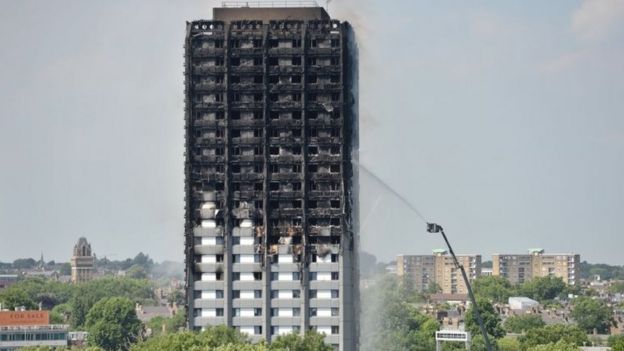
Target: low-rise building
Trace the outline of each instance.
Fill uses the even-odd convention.
[[[401,255],[397,256],[397,274],[400,276],[406,276],[411,279],[416,289],[422,291],[430,288],[433,283],[437,284],[440,288],[441,292],[447,294],[467,294],[467,288],[460,270],[456,268],[451,255],[448,255],[447,251],[442,249],[434,249],[432,255]],[[458,262],[463,266],[470,281],[476,279],[481,273],[481,255],[457,255]]]
[[[492,275],[506,278],[513,284],[519,284],[537,277],[541,277],[552,276],[561,278],[568,285],[580,285],[580,255],[571,253],[555,254],[545,254],[543,249],[529,249],[528,254],[496,254],[492,255],[493,266]]]
[[[0,351],[11,351],[26,347],[42,346],[57,347],[66,347],[68,344],[68,325],[53,325],[49,324],[49,311],[0,311]]]

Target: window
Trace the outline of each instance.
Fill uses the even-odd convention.
[[[270,147],[270,152],[269,150],[270,155],[279,155],[279,152],[280,148],[278,147]]]
[[[262,316],[262,309],[260,308],[254,308],[254,316]]]
[[[260,48],[262,45],[262,40],[260,39],[254,39],[253,42],[253,47],[256,48]]]
[[[339,272],[331,272],[331,280],[339,280]]]
[[[331,333],[334,334],[339,334],[339,326],[331,326]]]
[[[310,45],[308,46],[313,47],[317,47],[317,40],[315,39],[310,39],[310,43],[309,41]]]
[[[269,65],[272,66],[277,66],[279,62],[277,57],[270,57],[269,60]]]
[[[220,317],[223,316],[224,316],[224,309],[222,308],[217,308],[216,311],[216,316]]]
[[[331,39],[331,47],[338,47],[339,45],[339,39]]]
[[[292,42],[292,46],[293,48],[297,48],[301,47],[301,39],[293,39]]]
[[[279,173],[279,166],[275,164],[271,164],[270,167],[270,171],[273,173]]]
[[[230,78],[230,83],[231,83],[235,84],[240,83],[240,77],[238,76],[232,75]]]
[[[340,63],[340,61],[338,57],[332,57],[330,62],[332,66],[333,65],[339,65]]]
[[[336,208],[340,208],[340,200],[331,200],[330,203],[331,208],[338,209]]]
[[[317,155],[318,153],[318,147],[316,146],[309,146],[308,149],[308,153],[311,155]]]
[[[253,274],[254,280],[259,281],[257,280],[262,280],[262,272],[254,272]]]
[[[262,65],[263,62],[262,57],[255,57],[253,60],[253,62],[254,66],[258,66]],[[254,81],[256,83],[262,83],[261,78],[263,77],[261,76],[258,76],[254,77]],[[255,78],[260,77],[260,82],[257,82],[255,79]]]
[[[317,65],[317,59],[314,57],[310,57],[312,58],[308,58],[308,65]]]
[[[292,65],[295,66],[300,66],[301,64],[301,57],[293,57],[292,60]]]
[[[301,166],[300,164],[296,164],[292,166],[292,169],[293,173],[301,173]]]
[[[257,191],[262,191],[263,189],[263,183],[255,183],[254,186],[254,190]]]
[[[317,83],[317,75],[312,75],[308,76],[308,82],[311,83]]]
[[[253,95],[253,98],[255,102],[261,102],[263,99],[263,94],[259,93]]]
[[[301,111],[293,111],[292,114],[292,119],[295,120],[300,120],[301,118]]]
[[[232,39],[234,40],[230,40],[230,47],[233,48],[239,48],[240,46],[240,41],[236,39]]]
[[[256,200],[255,202],[254,200],[254,205],[255,209],[263,209],[263,200]]]
[[[295,208],[301,208],[302,206],[302,201],[300,200],[294,200],[292,203],[292,207]]]
[[[275,191],[279,190],[280,186],[280,184],[276,182],[271,182],[270,185],[270,189],[271,191]]]
[[[302,189],[302,185],[301,182],[296,182],[292,184],[292,187],[294,191],[300,191]]]
[[[262,119],[263,117],[262,111],[254,111],[253,114],[253,119],[258,120]]]
[[[240,111],[231,111],[230,114],[230,119],[235,120],[239,120],[240,118]]]
[[[293,299],[294,298],[300,298],[300,290],[292,290]]]
[[[301,76],[297,75],[293,76],[291,76],[291,83],[296,84],[301,83]]]
[[[239,66],[240,64],[240,58],[231,58],[230,62],[231,66]]]

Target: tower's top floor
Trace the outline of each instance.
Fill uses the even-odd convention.
[[[260,1],[256,2],[240,1],[231,1],[229,2],[224,2],[222,7],[217,7],[213,9],[213,20],[217,21],[230,22],[246,20],[256,20],[266,22],[277,20],[330,20],[330,15],[314,1],[298,1],[294,2],[284,1]]]

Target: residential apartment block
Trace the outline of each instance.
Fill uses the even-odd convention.
[[[561,254],[545,254],[543,249],[529,249],[528,254],[496,254],[492,255],[493,266],[492,271],[492,275],[505,277],[513,284],[523,283],[536,277],[554,276],[562,278],[565,283],[569,285],[576,285],[580,284],[580,255],[571,253]]]
[[[416,289],[422,291],[428,289],[432,283],[436,283],[441,288],[441,292],[447,294],[467,294],[468,291],[460,270],[456,269],[452,257],[446,250],[440,249],[435,249],[432,255],[401,255],[397,256],[397,274],[400,276],[406,276],[411,279]],[[465,269],[470,281],[481,275],[481,255],[458,255],[457,258],[459,262]]]
[[[337,350],[357,350],[358,295],[357,242],[358,225],[357,164],[358,121],[357,114],[357,54],[353,31],[348,23],[332,19],[322,7],[255,8],[250,2],[243,8],[214,8],[212,20],[200,20],[187,23],[185,50],[186,115],[185,176],[186,206],[185,241],[188,324],[192,329],[221,324],[234,327],[251,336],[252,340],[271,340],[279,335],[313,329],[326,334],[326,341]]]

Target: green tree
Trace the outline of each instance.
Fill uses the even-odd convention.
[[[617,282],[612,282],[608,289],[608,290],[611,294],[615,294],[619,293],[620,294],[624,293],[624,281],[615,281]]]
[[[247,336],[234,329],[222,326],[209,327],[201,333],[186,332],[182,332],[167,334],[163,334],[133,345],[131,351],[158,351],[162,350],[173,351],[202,350],[212,350],[221,347],[231,347],[227,345],[232,345],[241,349],[243,345],[248,345],[250,342]],[[238,350],[236,347],[231,350]]]
[[[26,291],[17,285],[13,285],[0,292],[0,304],[2,304],[2,308],[7,309],[13,310],[17,307],[24,307],[27,309],[33,309],[37,308],[37,304],[35,302],[26,292]]]
[[[624,335],[611,335],[608,339],[608,346],[611,347],[612,351],[624,351]]]
[[[474,280],[472,284],[474,292],[476,296],[496,303],[508,303],[508,298],[514,294],[514,289],[508,280],[499,276],[481,276]]]
[[[146,323],[146,327],[150,329],[152,336],[156,336],[165,333],[173,333],[178,331],[186,325],[186,320],[184,311],[180,311],[175,315],[169,318],[161,317],[156,317],[152,319]]]
[[[527,331],[531,329],[540,328],[546,325],[543,319],[538,315],[530,314],[528,315],[517,315],[509,317],[504,321],[503,325],[505,330],[510,333],[522,333]]]
[[[528,297],[541,302],[545,302],[553,299],[561,295],[566,289],[566,285],[560,277],[547,276],[545,277],[538,277],[526,282],[520,286],[519,293],[524,296]]]
[[[129,299],[121,297],[114,297],[100,300],[89,311],[85,325],[88,332],[88,344],[91,346],[97,346],[107,350],[128,350],[133,343],[138,340],[142,333],[142,325],[136,314],[134,303]]]
[[[504,338],[498,340],[497,342],[498,350],[501,351],[521,351],[521,349],[520,342],[515,338],[508,337],[504,337]]]
[[[487,333],[497,339],[505,336],[505,331],[502,327],[500,317],[493,308],[492,304],[480,297],[477,301],[477,305]],[[470,332],[473,335],[481,335],[481,333],[474,308],[472,305],[466,312],[465,317],[465,322],[466,330]]]
[[[67,276],[71,275],[71,264],[68,262],[64,262],[66,263],[62,263],[59,268],[59,273],[62,275]]]
[[[577,346],[575,344],[563,341],[557,341],[559,342],[536,346],[530,350],[533,351],[577,351],[581,349]]]
[[[533,350],[533,347],[540,345],[547,345],[551,343],[555,344],[561,340],[561,341],[575,345],[582,346],[589,341],[586,332],[576,326],[557,324],[555,325],[548,325],[542,328],[532,329],[528,331],[523,335],[518,338],[521,344],[523,350]]]
[[[135,265],[131,266],[126,272],[126,276],[127,278],[136,279],[145,279],[147,278],[147,274],[146,270],[143,266],[135,264]]]
[[[20,270],[25,269],[30,269],[34,267],[37,263],[37,261],[32,258],[23,258],[19,259],[16,259],[13,263],[12,265],[14,269]]]
[[[126,278],[104,278],[82,283],[74,287],[74,293],[69,302],[71,306],[71,311],[70,324],[75,328],[81,327],[85,323],[87,314],[93,305],[103,298],[114,297],[126,297],[136,303],[152,302],[154,297],[153,288],[152,284],[146,280],[138,280]]]
[[[403,282],[395,277],[381,276],[368,288],[362,291],[361,333],[362,337],[361,344],[361,350],[365,351],[374,350],[396,351],[403,350],[430,350],[435,349],[434,334],[439,325],[435,320],[419,312],[417,306],[410,301],[415,301],[417,294],[410,285]]]
[[[600,333],[604,333],[608,331],[611,323],[611,311],[607,305],[601,301],[587,297],[582,296],[573,300],[573,308],[571,314],[579,327],[589,333],[592,333],[595,328]]]
[[[333,351],[332,347],[324,343],[324,337],[323,335],[313,331],[308,331],[302,338],[300,335],[292,333],[287,335],[279,336],[270,344],[269,350],[310,351]]]

